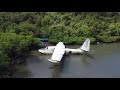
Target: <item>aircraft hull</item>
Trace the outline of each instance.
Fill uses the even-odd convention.
[[[42,54],[52,54],[53,52],[53,50],[49,50],[43,49],[39,49],[39,52]]]
[[[65,51],[65,55],[72,54],[81,54],[85,52],[79,49],[66,49]],[[39,49],[39,52],[43,54],[53,54],[53,50],[41,49]]]

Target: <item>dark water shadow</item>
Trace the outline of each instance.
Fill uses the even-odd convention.
[[[42,64],[41,63],[45,60],[44,57],[41,57],[30,54],[29,56],[28,54],[28,56],[25,61],[25,62],[20,65],[16,65],[14,66],[15,70],[15,72],[12,77],[13,78],[30,78],[34,76],[35,74],[33,70],[34,70],[38,71],[36,70],[41,67],[38,66]]]
[[[39,57],[41,58],[38,57],[40,56],[29,55],[29,56],[26,60],[27,63],[26,64],[32,63],[32,64],[36,63],[40,63],[45,60],[44,59],[44,58]]]
[[[33,76],[32,72],[26,68],[27,66],[25,62],[24,64],[20,65],[14,65],[14,74],[10,77],[13,78],[28,78],[32,76]]]

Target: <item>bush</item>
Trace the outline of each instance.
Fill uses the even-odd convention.
[[[97,40],[96,39],[92,37],[88,38],[90,39],[90,43],[93,43]]]
[[[104,36],[99,36],[98,38],[100,41],[109,43],[110,42],[114,42],[120,39],[120,37],[118,36],[110,36],[112,37]]]
[[[75,44],[83,44],[83,42],[84,42],[86,38],[84,37],[74,37],[73,40]]]
[[[0,43],[1,41],[0,46],[0,52],[1,58],[0,56],[1,60],[0,58],[1,62],[0,63],[1,64],[5,62],[9,62],[9,60],[12,61],[16,59],[18,57],[19,57],[29,50],[30,45],[32,44],[32,40],[30,36],[17,35],[16,33],[10,32],[5,32],[7,33],[2,33],[0,36]]]
[[[53,44],[57,44],[59,41],[60,40],[53,38],[51,38],[47,41]]]

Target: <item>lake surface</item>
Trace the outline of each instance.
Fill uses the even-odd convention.
[[[50,55],[41,55],[37,50],[35,51],[31,51],[31,52],[26,60],[26,63],[19,65],[18,65],[15,67],[17,71],[14,73],[13,78],[120,78],[120,43],[108,44],[101,44],[101,43],[97,45],[91,45],[89,54],[87,55],[65,55],[60,65],[55,65],[49,62],[48,59],[52,56]],[[71,45],[73,46],[68,46],[66,47],[73,48],[78,48],[81,46],[77,45]]]

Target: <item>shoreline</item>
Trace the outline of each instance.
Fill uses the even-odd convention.
[[[108,42],[99,42],[101,41],[97,42],[97,41],[93,43],[89,43],[92,45],[103,44],[109,44],[116,43],[120,43],[120,41]],[[48,42],[43,42],[45,47],[45,45],[56,45],[57,43],[56,44]],[[63,42],[65,45],[82,45],[84,43],[80,44],[72,43],[73,44],[69,43],[71,44],[66,44]]]

